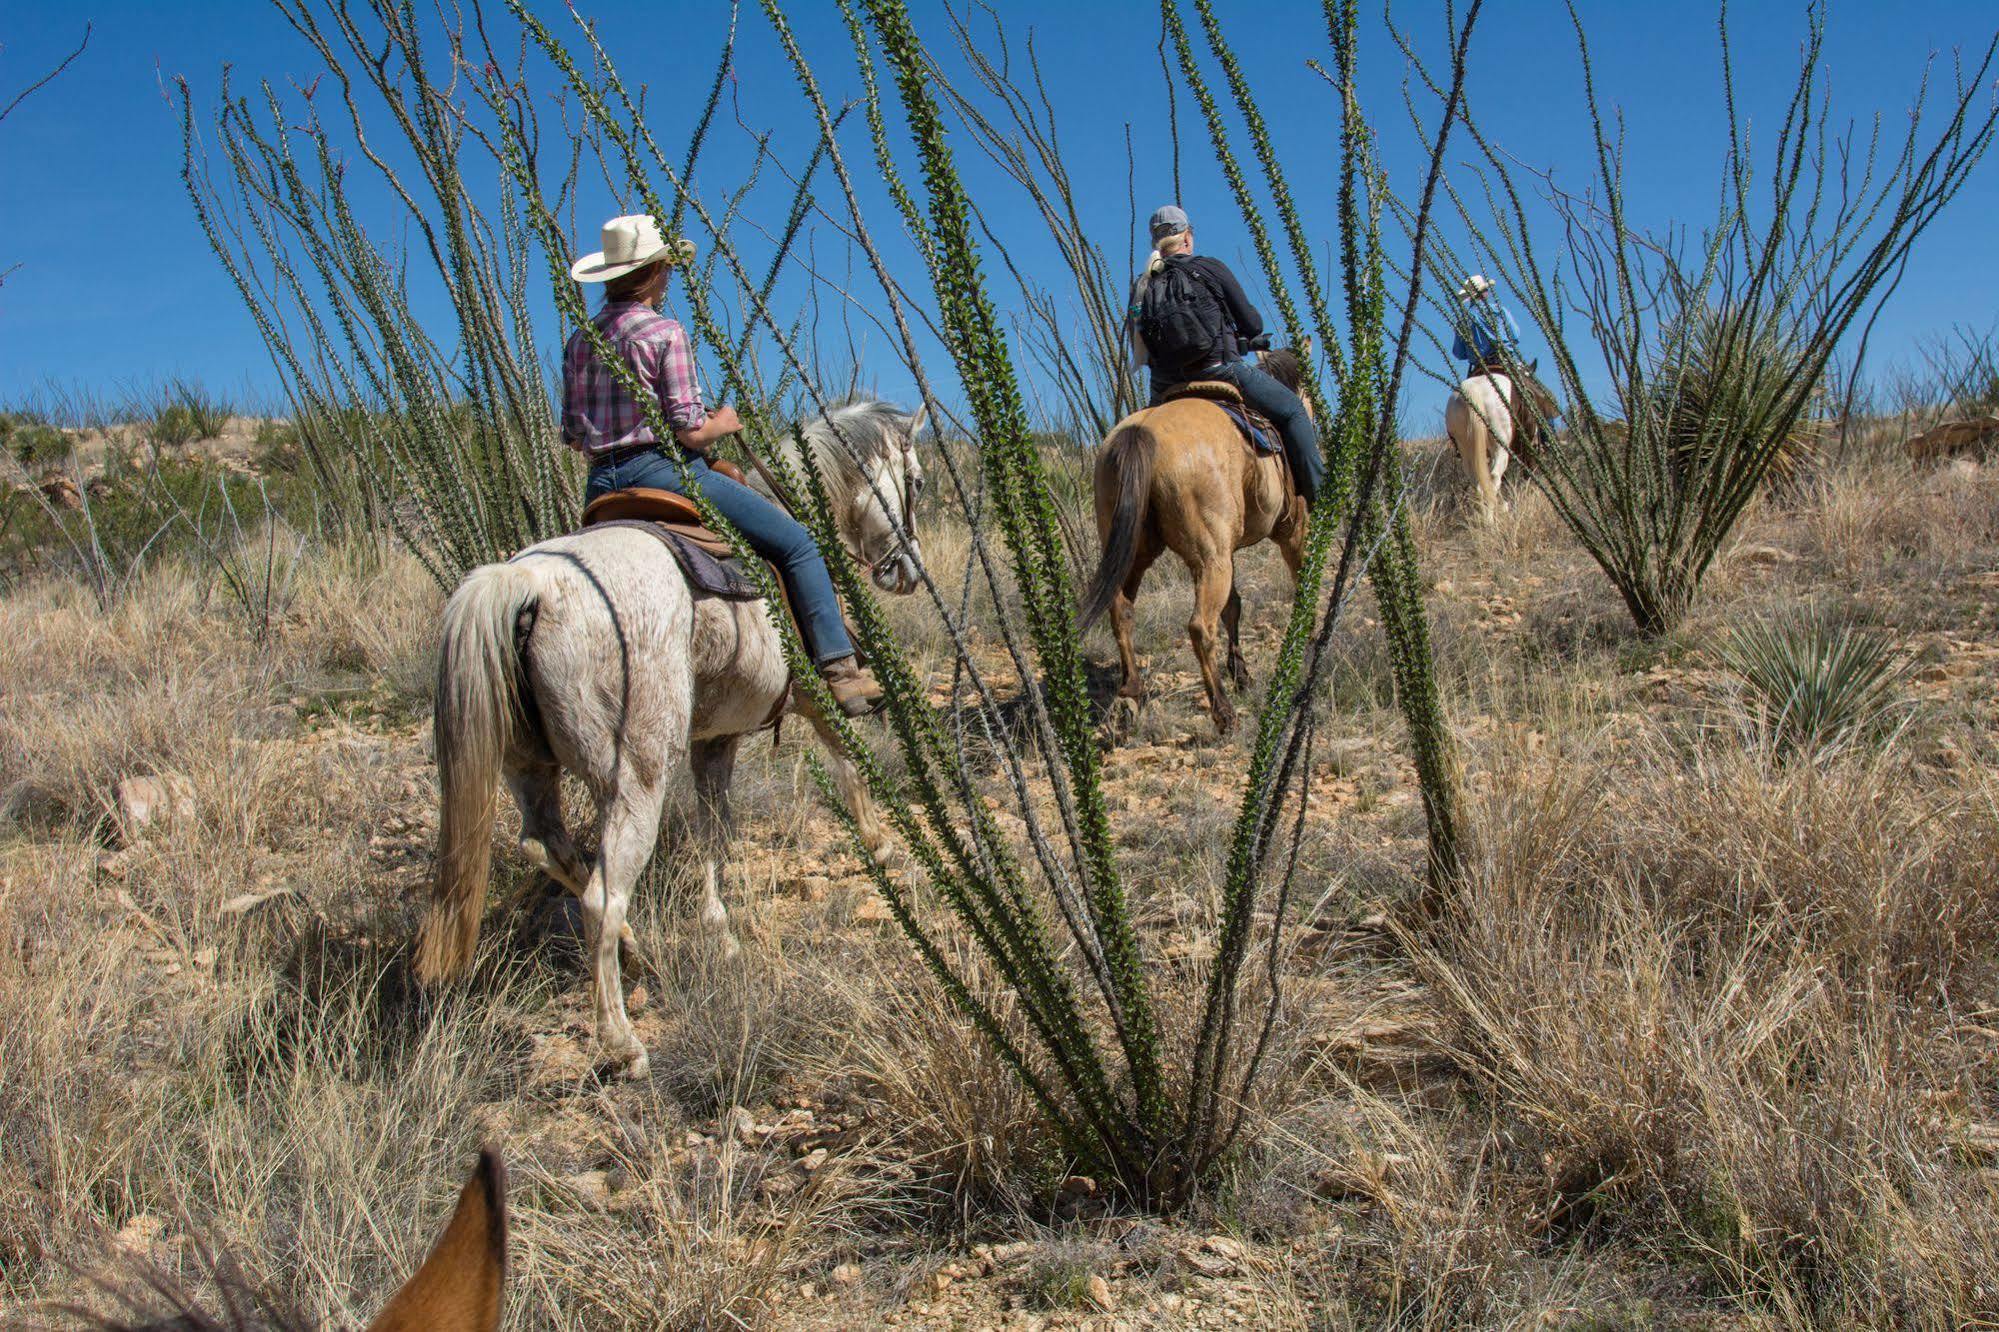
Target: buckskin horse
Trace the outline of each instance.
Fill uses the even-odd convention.
[[[444,607],[434,726],[441,795],[438,866],[430,909],[418,936],[414,969],[426,986],[462,976],[473,960],[488,881],[496,779],[502,776],[521,814],[520,850],[578,899],[584,911],[598,1041],[626,1076],[644,1077],[649,1060],[627,1014],[618,959],[631,892],[654,850],[665,802],[691,767],[697,833],[706,880],[701,922],[733,947],[720,894],[728,790],[739,742],[773,722],[790,699],[827,742],[832,773],[870,849],[888,849],[860,776],[824,722],[789,689],[789,670],[763,602],[698,597],[675,555],[651,533],[624,524],[585,527],[469,573]],[[800,430],[819,465],[841,541],[884,591],[904,596],[920,586],[912,514],[923,480],[913,441],[924,417],[878,401],[836,405]],[[565,770],[581,779],[595,803],[597,854],[587,863],[568,833],[559,782]]]
[[[1100,450],[1094,473],[1095,508],[1101,548],[1100,562],[1083,597],[1080,625],[1085,629],[1109,610],[1122,666],[1119,698],[1139,703],[1145,691],[1133,644],[1133,604],[1146,571],[1163,550],[1172,550],[1186,565],[1194,581],[1194,610],[1187,627],[1218,735],[1229,734],[1237,713],[1225,690],[1217,660],[1218,629],[1227,631],[1226,665],[1230,681],[1242,688],[1250,677],[1239,642],[1241,598],[1234,584],[1234,552],[1265,540],[1274,540],[1295,580],[1303,554],[1307,507],[1293,486],[1282,453],[1265,454],[1251,447],[1233,418],[1209,396],[1210,387],[1195,384],[1160,404],[1132,413],[1114,428]],[[1310,339],[1298,348],[1259,353],[1260,367],[1297,392]]]

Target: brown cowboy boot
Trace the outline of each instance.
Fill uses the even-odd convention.
[[[822,675],[836,702],[847,717],[854,718],[869,715],[878,709],[884,701],[883,690],[871,671],[859,665],[855,657],[850,655],[827,664],[821,668]]]

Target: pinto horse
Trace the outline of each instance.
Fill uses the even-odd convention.
[[[1131,414],[1115,427],[1100,450],[1094,473],[1095,508],[1101,547],[1100,563],[1083,597],[1082,628],[1110,611],[1123,673],[1118,697],[1137,703],[1145,694],[1133,643],[1133,604],[1146,571],[1162,551],[1170,549],[1187,565],[1194,582],[1194,610],[1187,627],[1218,735],[1227,735],[1235,726],[1236,710],[1225,690],[1218,661],[1218,629],[1227,629],[1227,675],[1238,688],[1250,678],[1239,642],[1241,599],[1234,585],[1233,553],[1268,539],[1276,543],[1295,580],[1304,549],[1306,504],[1293,485],[1283,456],[1252,451],[1232,418],[1212,401],[1183,396]],[[1259,366],[1297,392],[1310,339],[1302,347],[1259,353]]]
[[[1530,363],[1516,376],[1481,371],[1463,381],[1446,406],[1446,429],[1464,470],[1476,489],[1479,516],[1484,523],[1494,522],[1501,508],[1500,486],[1512,455],[1517,453],[1531,464],[1530,449],[1541,439],[1560,408],[1552,394],[1534,375],[1538,363]]]

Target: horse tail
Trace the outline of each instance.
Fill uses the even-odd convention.
[[[504,754],[522,726],[520,652],[531,629],[541,587],[532,569],[525,564],[490,564],[474,570],[450,597],[443,612],[434,715],[434,746],[442,792],[437,869],[430,905],[416,942],[415,969],[421,983],[432,984],[462,977],[474,957],[490,875],[491,835],[496,813],[496,784]]]
[[[1147,516],[1157,445],[1156,437],[1145,425],[1135,424],[1119,427],[1105,444],[1105,463],[1116,473],[1117,498],[1109,525],[1103,534],[1103,548],[1097,568],[1083,596],[1078,629],[1086,630],[1110,607],[1123,584],[1135,557],[1138,533]]]

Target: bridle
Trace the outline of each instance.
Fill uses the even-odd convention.
[[[903,557],[905,547],[913,549],[915,541],[914,506],[922,484],[920,474],[915,471],[915,450],[913,441],[906,437],[898,444],[903,464],[900,475],[891,481],[897,493],[899,512],[897,519],[899,525],[893,544],[870,567],[870,575],[878,580],[888,575]]]

